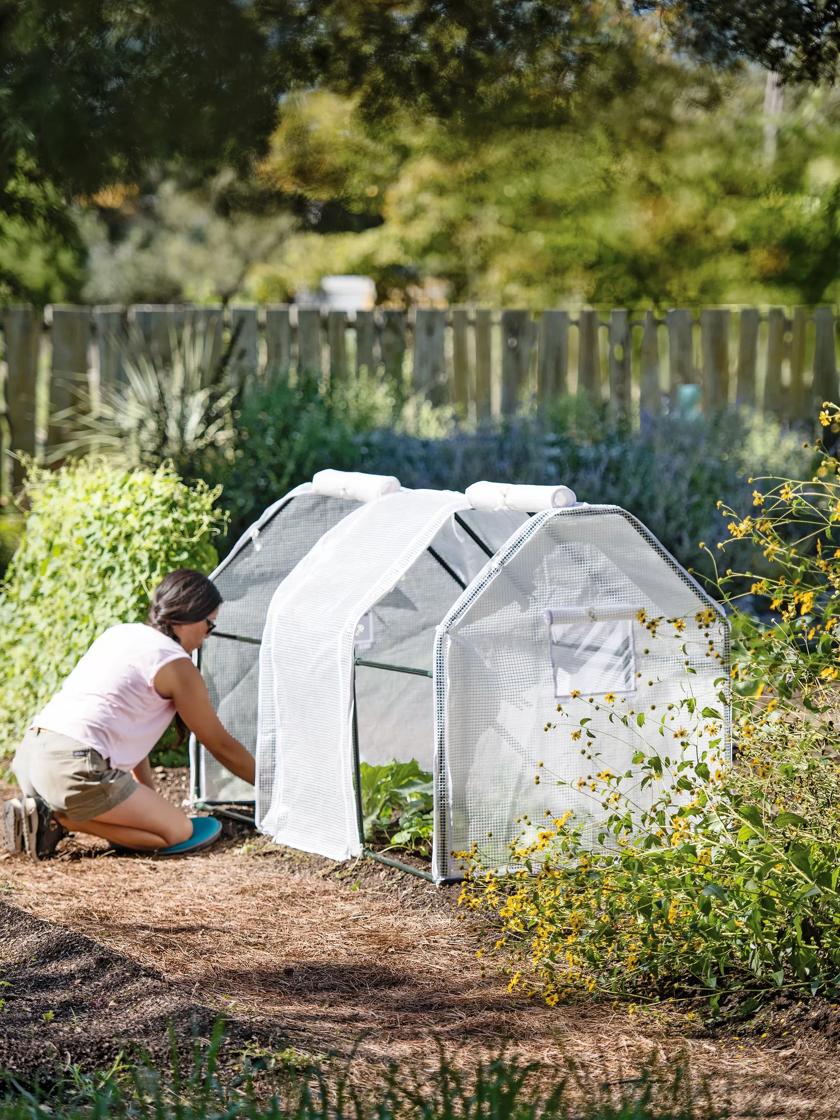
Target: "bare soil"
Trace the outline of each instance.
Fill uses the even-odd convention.
[[[213,849],[179,860],[117,855],[101,842],[82,837],[65,839],[55,859],[40,863],[0,853],[0,976],[7,1011],[0,1015],[0,1066],[19,1068],[58,1061],[101,1069],[118,1051],[139,1043],[154,1056],[166,1055],[168,1020],[182,1045],[206,1036],[220,1013],[228,1019],[229,1050],[256,1045],[274,1051],[290,1047],[312,1057],[352,1058],[357,1072],[375,1075],[392,1059],[406,1060],[418,1074],[438,1067],[441,1053],[465,1071],[500,1051],[560,1069],[571,1061],[599,1086],[626,1083],[652,1062],[671,1068],[680,1063],[732,1116],[840,1118],[840,1011],[826,1004],[778,1006],[740,1030],[708,1032],[676,1010],[661,1007],[638,1012],[594,1001],[549,1007],[507,991],[503,978],[482,968],[475,955],[487,935],[457,910],[455,888],[440,888],[366,860],[340,864],[275,846],[237,825]],[[160,772],[159,785],[176,801],[184,794],[183,772]]]

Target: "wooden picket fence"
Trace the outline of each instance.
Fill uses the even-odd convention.
[[[154,353],[164,354],[174,332],[188,324],[212,336],[212,350],[217,353],[234,336],[233,366],[243,377],[265,382],[308,372],[332,381],[354,377],[362,370],[409,385],[409,391],[476,421],[487,420],[570,393],[609,403],[615,410],[639,421],[667,410],[712,411],[727,405],[751,406],[790,419],[808,419],[821,401],[839,397],[834,308],[670,310],[663,315],[617,309],[547,310],[536,316],[528,311],[468,308],[361,311],[355,314],[282,305],[213,307],[139,305],[131,307],[54,305],[43,312],[24,305],[1,309],[0,420],[5,448],[36,456],[68,438],[68,424],[55,424],[54,416],[72,406],[72,380],[86,375],[94,385],[105,386],[121,379],[122,338],[129,323]]]

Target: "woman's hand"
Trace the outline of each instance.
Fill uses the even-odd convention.
[[[245,747],[227,732],[214,710],[204,681],[195,665],[185,658],[178,658],[160,669],[154,679],[154,687],[161,696],[173,701],[177,711],[189,729],[216,760],[238,777],[251,784],[255,782],[255,760]]]
[[[153,775],[149,757],[147,756],[132,770],[132,774],[137,782],[155,791]]]

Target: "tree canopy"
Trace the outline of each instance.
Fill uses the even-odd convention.
[[[809,300],[823,298],[834,280],[840,206],[832,117],[840,35],[840,4],[761,0],[747,9],[718,0],[240,0],[0,0],[0,295],[48,300],[98,295],[119,279],[122,291],[166,298],[227,298],[233,290],[282,296],[317,267],[368,271],[388,290],[404,290],[419,276],[440,276],[455,298],[555,299],[546,276],[587,300],[734,298],[746,285]],[[788,83],[778,159],[763,157],[762,76],[744,62],[772,68]],[[203,274],[202,284],[185,279],[187,266]]]

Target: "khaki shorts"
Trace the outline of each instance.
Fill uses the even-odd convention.
[[[40,795],[53,810],[80,822],[91,820],[116,807],[130,796],[139,786],[131,774],[111,767],[106,759],[97,751],[69,737],[44,729],[30,729],[18,747],[12,762],[12,768],[25,796]]]

